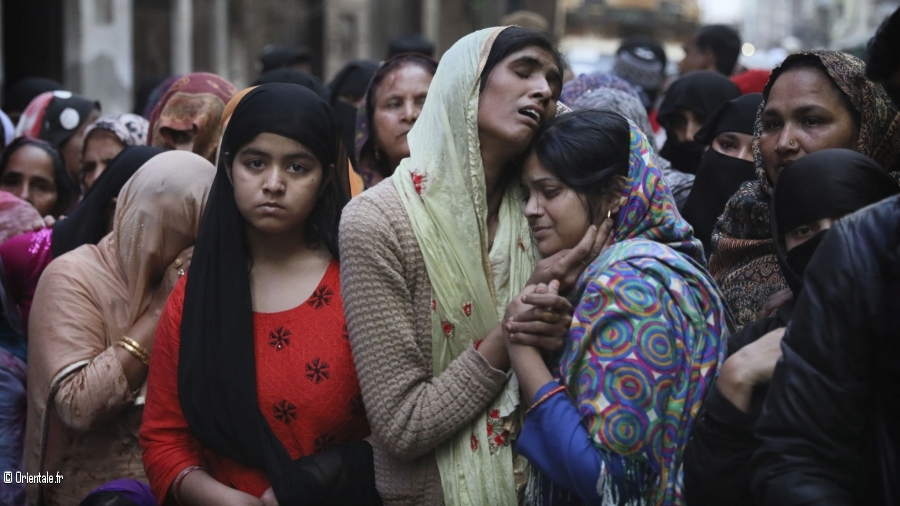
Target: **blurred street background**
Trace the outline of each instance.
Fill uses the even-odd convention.
[[[898,0],[2,0],[0,11],[0,86],[31,76],[53,77],[69,89],[89,97],[103,97],[104,113],[131,111],[142,90],[166,76],[202,70],[217,73],[242,88],[259,76],[260,56],[274,45],[298,49],[305,54],[302,65],[327,83],[345,62],[362,58],[385,59],[389,39],[400,34],[420,33],[435,43],[437,57],[464,34],[503,22],[509,14],[530,11],[526,19],[543,25],[555,34],[575,74],[609,69],[620,40],[627,35],[648,35],[664,43],[673,75],[683,54],[681,46],[700,24],[721,23],[737,28],[744,42],[741,64],[749,68],[771,68],[790,53],[809,48],[840,49],[860,55],[879,23],[898,6]]]

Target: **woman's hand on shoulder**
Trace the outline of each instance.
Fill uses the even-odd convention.
[[[557,351],[562,347],[572,319],[573,307],[569,301],[558,294],[560,285],[559,281],[553,280],[548,284],[530,285],[507,306],[503,327],[508,343],[512,345],[523,345],[532,346],[547,351]]]
[[[528,281],[528,285],[547,284],[556,279],[559,283],[561,293],[567,293],[574,287],[575,283],[585,269],[603,250],[611,245],[613,240],[612,228],[614,222],[610,219],[606,219],[598,226],[593,224],[579,243],[571,249],[565,249],[539,261]]]

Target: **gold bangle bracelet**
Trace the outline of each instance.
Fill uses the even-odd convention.
[[[527,417],[530,412],[556,394],[562,392],[566,392],[566,387],[563,385],[559,385],[549,391],[543,396],[532,404],[526,411],[525,416]]]
[[[149,356],[144,353],[139,349],[135,348],[125,341],[121,340],[116,343],[116,344],[127,351],[136,358],[140,361],[146,366],[150,366]]]
[[[149,358],[150,354],[148,350],[141,345],[141,344],[127,336],[128,335],[123,335],[120,340],[125,342],[140,352],[145,356]]]

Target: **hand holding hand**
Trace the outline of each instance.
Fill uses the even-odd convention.
[[[548,285],[539,285],[527,288],[508,305],[503,328],[509,344],[532,346],[547,351],[557,351],[562,347],[571,322],[572,306],[567,299],[558,294],[560,283],[554,280]]]

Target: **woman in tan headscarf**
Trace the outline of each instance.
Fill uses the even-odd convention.
[[[147,366],[159,315],[178,278],[186,272],[215,169],[210,163],[195,154],[175,151],[158,155],[141,167],[119,194],[113,231],[96,245],[84,245],[54,260],[43,273],[34,298],[28,347],[28,414],[26,444],[26,469],[32,473],[49,471],[65,477],[60,483],[29,486],[30,504],[77,505],[91,490],[115,478],[145,479],[138,437],[142,414]]]

